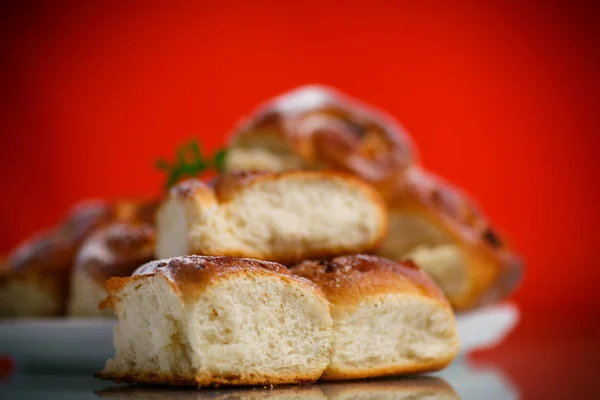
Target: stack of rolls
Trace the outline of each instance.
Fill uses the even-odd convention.
[[[118,382],[196,386],[282,384],[420,374],[440,370],[453,361],[460,348],[454,313],[504,298],[516,287],[521,271],[520,261],[469,196],[421,167],[412,140],[392,118],[326,87],[305,87],[272,100],[244,122],[235,134],[227,160],[227,171],[209,185],[195,178],[180,182],[170,189],[160,204],[149,202],[86,205],[58,228],[33,240],[10,256],[0,276],[0,303],[3,315],[59,315],[67,309],[72,316],[116,316],[114,335],[115,355],[97,376]],[[16,295],[32,297],[28,304],[18,305]],[[346,394],[331,386],[336,398]]]
[[[200,386],[281,384],[423,373],[439,370],[449,364],[458,352],[459,344],[454,313],[443,293],[431,279],[413,263],[394,261],[373,255],[357,254],[373,252],[386,237],[388,216],[382,197],[376,189],[354,176],[342,172],[301,170],[276,173],[243,173],[222,175],[211,187],[197,180],[184,181],[172,188],[157,212],[157,256],[164,259],[141,266],[131,277],[112,278],[106,282],[110,295],[101,307],[113,309],[117,317],[114,341],[117,353],[97,376],[115,381]]]
[[[337,91],[323,86],[307,86],[291,91],[265,103],[236,129],[227,158],[227,171],[258,170],[282,171],[295,168],[316,169],[334,169],[348,172],[374,185],[382,195],[389,211],[389,234],[377,253],[396,260],[411,259],[417,262],[444,290],[454,308],[459,312],[503,299],[515,289],[521,277],[522,263],[484,214],[464,192],[424,169],[419,163],[414,144],[402,126],[391,117]]]

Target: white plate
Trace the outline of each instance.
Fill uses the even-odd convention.
[[[56,368],[77,370],[88,369],[92,371],[100,370],[107,359],[113,356],[112,334],[114,321],[105,319],[37,319],[33,320],[0,321],[0,355],[10,355],[16,360],[19,369],[52,369]],[[515,326],[519,319],[519,309],[513,304],[508,303],[491,306],[456,316],[462,346],[459,358],[476,349],[496,346]]]

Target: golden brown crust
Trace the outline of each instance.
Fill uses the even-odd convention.
[[[279,139],[307,162],[321,164],[338,169],[346,170],[370,181],[378,181],[415,163],[416,157],[414,147],[410,138],[395,119],[339,92],[323,86],[306,86],[282,95],[266,103],[245,122],[233,140],[233,147],[245,147],[266,136],[271,136]]]
[[[167,281],[184,302],[192,301],[208,288],[214,285],[221,279],[228,279],[234,276],[252,277],[263,276],[270,276],[291,283],[299,284],[318,293],[324,304],[327,304],[323,295],[315,284],[299,277],[292,276],[288,269],[278,263],[249,259],[243,259],[219,256],[215,257],[207,256],[183,256],[170,259],[150,262],[138,269],[131,277],[112,278],[105,282],[111,296],[103,303],[103,307],[115,307],[120,290],[132,282],[139,282],[139,284],[151,277],[159,276]],[[169,373],[164,374],[151,372],[111,373],[101,372],[95,375],[101,379],[132,383],[161,384],[204,387],[227,385],[295,384],[312,382],[316,380],[320,371],[309,373],[279,371],[276,375],[263,375],[256,373],[233,375],[216,375],[208,373],[181,375]]]
[[[59,231],[46,231],[37,234],[18,246],[12,253],[7,260],[7,270],[14,273],[24,272],[30,270],[46,271],[50,273],[70,268],[71,263],[75,253],[75,243],[70,237]]]
[[[208,184],[197,179],[188,179],[179,182],[174,186],[170,189],[170,195],[174,197],[182,199],[186,199],[196,197],[204,193],[211,194],[211,189]]]
[[[168,374],[154,373],[155,372],[125,374],[98,372],[95,377],[103,380],[112,381],[118,383],[129,383],[152,384],[158,384],[176,386],[192,386],[197,387],[198,385],[195,380],[193,375]]]
[[[155,223],[155,215],[160,203],[159,199],[121,199],[111,203],[111,221],[135,223],[143,224],[144,223],[154,225]]]
[[[305,278],[317,284],[331,303],[335,305],[350,305],[358,304],[364,300],[365,296],[380,295],[390,293],[411,293],[433,299],[445,307],[450,307],[444,295],[434,282],[419,268],[411,262],[398,262],[371,255],[359,255],[338,256],[330,260],[312,260],[304,261],[291,268],[291,273]]]
[[[217,387],[223,385],[237,386],[252,385],[270,385],[293,384],[305,384],[315,382],[315,379],[307,375],[297,374],[282,374],[278,376],[256,376],[252,375],[242,376],[232,376],[202,375],[195,376],[191,375],[165,374],[152,372],[125,374],[113,374],[100,372],[95,375],[98,379],[115,381],[117,383],[130,383],[153,384],[195,387]]]
[[[391,184],[386,184],[380,189],[387,201],[391,214],[409,214],[418,215],[449,235],[460,248],[467,261],[472,282],[469,292],[459,298],[450,299],[456,310],[465,310],[480,305],[496,301],[510,294],[519,283],[522,271],[522,263],[518,256],[512,252],[504,240],[473,201],[458,189],[432,174],[415,167],[397,176]]]
[[[62,223],[53,229],[37,234],[20,245],[10,254],[7,260],[7,269],[1,281],[23,281],[38,286],[40,290],[46,291],[61,304],[60,314],[64,312],[69,289],[70,272],[76,252],[82,240],[91,232],[110,218],[110,207],[103,201],[91,201],[81,203],[72,208]],[[26,301],[26,299],[14,299],[14,301]]]
[[[296,372],[292,373],[282,373],[277,376],[251,376],[253,374],[237,376],[217,376],[208,374],[195,376],[199,387],[205,387],[225,385],[261,385],[270,384],[274,385],[291,384],[308,384],[316,381],[315,377],[308,374],[304,374]]]
[[[101,308],[109,308],[114,307],[115,297],[131,280],[143,280],[150,276],[162,276],[184,300],[192,300],[196,298],[208,287],[212,285],[220,278],[234,274],[257,275],[276,275],[281,279],[289,282],[294,281],[299,282],[317,292],[321,293],[318,287],[311,282],[291,275],[290,271],[284,266],[277,263],[245,258],[237,258],[225,256],[197,256],[193,255],[177,257],[165,260],[152,261],[138,268],[131,277],[113,277],[106,282],[106,286],[111,296],[101,303]]]
[[[42,289],[51,288],[50,292],[59,302],[63,304],[61,314],[64,310],[69,291],[69,281],[76,254],[82,243],[88,236],[98,229],[113,221],[138,222],[146,222],[153,221],[158,202],[154,200],[121,200],[114,202],[99,200],[80,202],[72,208],[62,222],[52,229],[38,234],[30,238],[16,248],[7,258],[2,280],[23,280],[36,283]]]
[[[113,203],[98,200],[79,203],[71,209],[64,220],[56,228],[41,233],[29,239],[14,250],[7,261],[11,270],[26,270],[31,269],[56,271],[54,270],[70,269],[76,252],[84,239],[97,229],[113,221],[137,223],[154,223],[154,215],[158,205],[156,200],[148,201],[121,200]]]
[[[393,181],[386,183],[385,187],[380,188],[390,208],[395,209],[401,209],[411,206],[426,207],[446,218],[450,218],[465,227],[472,228],[478,228],[484,217],[478,206],[457,188],[451,185],[440,178],[420,168],[415,167],[395,176]]]
[[[64,312],[65,305],[60,301],[65,299],[68,288],[69,278],[68,274],[60,270],[53,272],[51,280],[48,277],[48,271],[38,270],[29,270],[25,271],[10,271],[0,275],[0,291],[6,285],[17,284],[21,284],[34,287],[38,290],[47,294],[48,297],[56,299],[56,302],[59,306],[59,313]],[[27,298],[16,298],[12,300],[16,302],[23,301],[27,301]],[[12,315],[0,315],[1,318]]]
[[[208,256],[190,255],[188,256],[175,257],[167,260],[161,260],[150,262],[140,267],[134,272],[133,276],[140,276],[161,274],[174,282],[184,283],[193,282],[203,282],[209,280],[214,274],[221,274],[232,271],[247,270],[266,270],[286,275],[290,275],[289,270],[284,266],[278,263],[247,258],[237,258],[222,256]]]
[[[55,228],[34,236],[15,249],[9,258],[9,265],[11,270],[24,270],[33,269],[54,271],[64,269],[69,269],[77,248],[83,239],[91,232],[103,223],[109,220],[111,215],[111,209],[107,203],[99,201],[79,203],[70,211],[64,221]]]
[[[336,380],[350,380],[403,375],[403,376],[434,372],[441,370],[448,366],[453,360],[456,355],[453,354],[445,359],[438,359],[426,362],[427,361],[420,362],[409,366],[403,365],[395,367],[374,368],[350,370],[346,368],[342,370],[338,370],[333,368],[328,368],[321,377],[320,379],[325,381]]]
[[[106,226],[100,229],[85,240],[77,256],[76,268],[101,284],[111,277],[121,277],[130,275],[140,266],[154,259],[154,250],[156,235],[155,228],[148,223],[136,224],[122,223],[118,222]]]

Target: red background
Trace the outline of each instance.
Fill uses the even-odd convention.
[[[0,251],[6,251],[37,229],[54,224],[72,203],[91,196],[153,195],[160,192],[164,177],[151,167],[157,158],[171,156],[176,146],[195,136],[211,151],[222,145],[236,120],[265,99],[304,83],[327,83],[395,114],[416,138],[424,164],[470,191],[512,240],[527,262],[526,282],[515,296],[525,315],[517,331],[502,347],[474,357],[503,366],[529,398],[548,398],[575,382],[595,382],[597,342],[600,270],[595,256],[600,222],[599,112],[600,108],[600,21],[597,10],[585,5],[513,2],[370,2],[346,1],[337,5],[306,1],[301,5],[226,1],[152,4],[148,2],[45,2],[0,6],[0,179],[3,189],[0,198]]]
[[[525,284],[516,296],[527,314],[550,309],[553,313],[594,311],[600,304],[596,288],[600,273],[592,250],[597,247],[600,195],[598,152],[599,68],[600,30],[596,10],[580,6],[525,5],[520,2],[439,3],[423,2],[345,2],[343,6],[316,4],[197,2],[166,5],[118,1],[4,5],[2,10],[0,151],[2,192],[0,250],[6,251],[37,229],[54,224],[70,204],[87,197],[155,194],[160,192],[164,177],[152,167],[158,157],[171,157],[177,144],[198,136],[209,152],[222,145],[235,122],[260,102],[287,89],[306,83],[327,83],[397,115],[417,141],[425,165],[467,189],[476,197],[525,257],[528,266]]]

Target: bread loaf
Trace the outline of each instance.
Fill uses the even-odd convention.
[[[389,211],[390,233],[378,253],[392,259],[412,259],[438,283],[456,310],[464,310],[501,299],[512,292],[520,280],[522,269],[522,263],[474,202],[458,189],[434,175],[416,167],[405,172],[387,186],[389,191],[385,194]]]
[[[116,357],[108,361],[99,378],[122,382],[153,383],[177,385],[207,386],[220,384],[239,385],[277,384],[310,382],[319,378],[329,363],[329,358],[332,322],[327,301],[319,289],[307,280],[292,276],[284,266],[272,262],[226,257],[188,256],[152,262],[141,267],[131,277],[110,279],[106,284],[111,296],[102,305],[114,308],[118,321],[115,330]]]
[[[77,254],[71,280],[71,292],[69,302],[69,315],[76,317],[90,317],[113,316],[113,313],[108,310],[100,310],[97,305],[108,296],[104,285],[105,281],[112,277],[122,277],[129,276],[140,266],[154,259],[155,231],[153,225],[146,223],[136,224],[116,222],[99,229],[87,238],[83,243]]]
[[[414,164],[417,158],[414,146],[409,136],[395,119],[331,88],[312,84],[293,90],[267,102],[241,124],[234,134],[226,161],[227,170],[261,170],[280,171],[291,169],[333,168],[347,171],[371,181],[379,181],[396,172]]]
[[[361,181],[346,174],[323,171],[290,171],[283,173],[253,173],[231,174],[222,176],[212,188],[197,180],[185,181],[171,189],[168,197],[159,209],[157,219],[157,257],[164,258],[186,254],[219,255],[256,258],[289,264],[307,258],[332,256],[338,254],[373,250],[385,238],[387,217],[385,208],[377,191]]]
[[[436,371],[448,365],[458,353],[459,341],[453,311],[441,291],[429,277],[413,264],[396,262],[379,257],[366,255],[339,256],[330,260],[304,261],[291,268],[293,274],[309,279],[319,286],[329,301],[333,324],[331,360],[321,379],[330,380],[357,379],[389,375],[412,374]]]
[[[110,218],[110,208],[107,203],[100,201],[90,201],[78,205],[71,210],[65,219],[58,227],[38,234],[23,243],[8,256],[6,268],[0,277],[0,317],[50,316],[64,314],[69,286],[69,279],[73,258],[82,240],[91,232]]]

